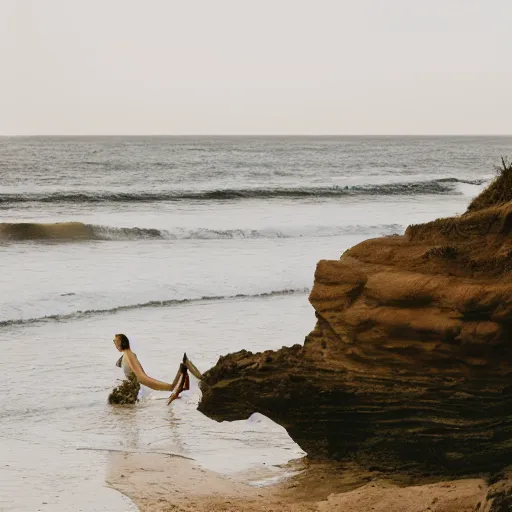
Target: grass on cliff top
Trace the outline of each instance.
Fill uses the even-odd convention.
[[[491,184],[475,198],[471,202],[466,212],[472,212],[493,206],[497,206],[512,201],[512,164],[506,159],[502,157],[501,159],[502,167],[496,167],[497,175]]]

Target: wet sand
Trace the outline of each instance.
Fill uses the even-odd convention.
[[[133,500],[142,512],[237,512],[325,512],[333,510],[356,512],[469,512],[484,509],[488,487],[484,480],[476,478],[406,486],[391,482],[381,476],[363,471],[353,467],[337,468],[330,464],[309,464],[303,461],[291,462],[288,469],[300,473],[277,484],[260,487],[253,485],[260,475],[255,474],[226,477],[201,468],[197,463],[182,458],[160,454],[112,453],[109,461],[107,483]]]

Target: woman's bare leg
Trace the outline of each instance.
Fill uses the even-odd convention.
[[[172,389],[175,389],[179,381],[181,376],[183,373],[182,365],[180,364],[175,377],[172,383]]]
[[[186,370],[186,366],[181,364],[172,383],[163,382],[152,378],[146,375],[141,375],[138,379],[140,384],[155,390],[172,391],[175,389],[179,382],[181,377]]]
[[[172,384],[154,379],[144,374],[145,375],[140,375],[137,379],[139,383],[154,390],[167,391],[171,391],[175,388]]]
[[[139,383],[148,387],[155,390],[170,391],[174,388],[174,385],[169,383],[157,380],[150,377],[146,374],[139,361],[137,357],[132,351],[128,349],[123,352],[123,358],[126,357],[129,365],[131,369],[135,375]]]
[[[183,358],[183,362],[192,375],[198,379],[199,380],[201,380],[202,376],[202,375],[194,364],[190,361],[185,353]]]
[[[185,372],[181,374],[181,377],[178,385],[169,398],[167,405],[169,405],[173,401],[178,398],[180,393],[185,389],[188,389],[187,385],[188,381],[188,375],[185,369]]]

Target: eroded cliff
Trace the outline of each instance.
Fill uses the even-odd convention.
[[[257,410],[285,427],[291,436],[311,456],[354,460],[366,466],[387,469],[407,468],[427,471],[471,472],[505,467],[512,458],[512,224],[511,169],[505,167],[495,182],[475,200],[464,215],[409,227],[404,235],[368,240],[345,252],[338,261],[319,261],[310,298],[318,322],[302,345],[256,354],[243,351],[220,358],[217,364],[203,376],[200,410],[216,420],[244,419]]]

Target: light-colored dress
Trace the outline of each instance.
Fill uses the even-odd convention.
[[[128,379],[134,378],[135,376],[134,372],[133,371],[127,361],[126,362],[124,356],[121,356],[121,367],[125,375]]]
[[[127,360],[122,355],[118,362],[117,366],[121,367],[127,379],[136,378],[135,374],[131,368]],[[143,385],[139,383],[140,387],[138,394],[138,398],[139,400],[146,397],[150,394],[150,389]],[[136,358],[136,354],[135,355]]]

